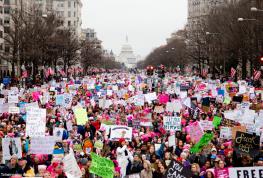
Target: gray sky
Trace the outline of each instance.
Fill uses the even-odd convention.
[[[187,0],[82,0],[83,4],[82,14],[83,28],[89,27],[90,28],[94,28],[97,33],[98,38],[102,40],[104,48],[113,50],[115,54],[119,54],[121,47],[121,45],[125,43],[126,35],[127,34],[129,38],[129,42],[132,46],[136,54],[138,54],[144,57],[149,54],[154,48],[166,43],[166,38],[170,36],[171,33],[179,29],[183,28],[186,23],[187,15]]]

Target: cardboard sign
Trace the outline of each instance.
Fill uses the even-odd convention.
[[[252,158],[253,157],[257,155],[258,155],[260,146],[260,136],[255,135],[242,132],[237,131],[236,136],[234,142],[234,149],[235,149],[237,153],[249,154]]]
[[[231,178],[262,178],[263,174],[263,167],[232,167],[228,169],[229,173],[230,176],[231,174]]]
[[[132,139],[132,128],[124,126],[111,126],[111,129],[110,140],[117,141],[121,138],[123,138],[128,141],[131,141]]]
[[[164,116],[163,119],[164,129],[166,130],[181,131],[181,118],[179,117],[168,116]]]
[[[236,126],[231,128],[232,132],[232,139],[235,139],[236,135],[237,130],[238,131],[242,132],[246,132],[246,127],[244,126]]]
[[[41,138],[35,137],[31,138],[30,143],[31,143],[30,148],[30,154],[53,154],[54,147],[55,143],[55,137],[51,136],[47,136],[43,138]]]
[[[8,161],[10,160],[12,155],[14,155],[14,154],[18,156],[18,158],[21,158],[22,157],[22,153],[21,140],[20,138],[3,138],[2,141],[3,156],[3,160],[8,160]]]
[[[165,172],[164,178],[180,177],[181,178],[188,178],[192,177],[192,176],[190,168],[185,167],[180,163],[176,161],[172,161],[167,169],[166,174]]]

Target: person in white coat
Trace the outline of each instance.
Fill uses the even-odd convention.
[[[124,138],[120,138],[122,139],[119,139],[120,146],[118,147],[116,151],[117,155],[117,159],[118,163],[121,168],[121,177],[124,178],[126,175],[126,169],[128,165],[129,161],[133,162],[133,158],[131,153],[130,152],[127,147],[128,143],[127,144]]]

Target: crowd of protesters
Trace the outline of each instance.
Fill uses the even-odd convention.
[[[0,115],[0,138],[21,138],[21,144],[22,156],[17,155],[13,147],[9,146],[9,152],[11,156],[9,160],[4,159],[4,148],[0,146],[0,177],[33,177],[56,178],[70,177],[64,168],[63,157],[58,157],[54,154],[30,154],[31,138],[26,135],[26,111],[22,112],[21,103],[32,103],[37,102],[39,108],[46,109],[46,136],[52,136],[54,128],[63,128],[62,140],[56,142],[55,147],[60,149],[64,156],[73,151],[83,178],[94,178],[99,176],[89,170],[92,164],[90,152],[94,152],[102,157],[112,160],[114,164],[114,177],[154,178],[167,177],[167,172],[171,163],[175,161],[190,171],[193,178],[216,178],[218,171],[234,167],[242,167],[263,166],[262,143],[258,147],[257,153],[253,155],[240,153],[235,147],[233,138],[224,139],[220,137],[221,127],[231,127],[243,125],[236,120],[231,126],[225,124],[224,120],[232,118],[225,118],[224,112],[238,109],[243,102],[249,103],[249,108],[245,109],[256,111],[254,116],[262,120],[263,114],[262,89],[256,89],[243,81],[246,91],[239,94],[240,83],[228,82],[223,83],[217,80],[203,79],[196,76],[187,77],[172,73],[167,73],[165,78],[155,80],[143,74],[119,73],[102,73],[65,80],[52,80],[44,85],[25,88],[15,85],[1,85],[1,107],[7,106],[10,93],[19,95],[19,101],[14,105],[20,108],[20,112],[15,114],[2,109]],[[214,116],[222,118],[218,126],[208,130],[203,130],[203,133],[212,133],[213,137],[207,145],[203,145],[199,152],[192,152],[191,150],[197,142],[193,140],[187,127],[194,122],[207,121],[213,121]],[[117,140],[110,140],[111,131],[104,125],[120,125],[132,127],[132,136],[131,141],[121,137]],[[165,129],[163,120],[165,116],[181,117],[181,129],[175,131]],[[74,113],[76,108],[85,108],[87,115],[87,122],[82,125],[78,124]],[[148,93],[156,93],[156,99],[148,101],[145,99],[142,105],[134,103],[131,98],[138,95],[144,96]],[[56,103],[56,96],[67,93],[72,97],[68,107]],[[166,110],[167,103],[179,101],[181,109],[174,108],[176,112]],[[263,122],[258,122],[261,124],[254,133],[262,137]],[[95,148],[94,143],[99,140],[103,143],[102,149]],[[175,135],[173,147],[168,139],[171,135]],[[209,104],[204,107],[203,98],[210,98]],[[112,102],[107,106],[101,106],[101,100]],[[91,150],[87,151],[85,142],[88,138]],[[234,96],[243,96],[241,101],[234,101]],[[212,91],[225,90],[223,95]],[[142,121],[135,126],[132,122],[136,120]],[[190,105],[184,102],[188,97],[190,101]],[[81,145],[80,149],[75,148],[75,144]],[[38,92],[39,96],[33,96],[33,92]],[[156,107],[163,108],[163,110],[156,110]],[[229,98],[229,102],[225,102],[225,98]],[[47,94],[49,99],[43,99]],[[230,177],[226,172],[225,178]],[[252,131],[248,128],[245,132]],[[186,96],[181,94],[186,92]]]

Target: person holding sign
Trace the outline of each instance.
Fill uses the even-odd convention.
[[[116,151],[117,153],[117,161],[121,168],[121,177],[124,178],[126,175],[126,169],[128,165],[129,161],[132,162],[133,162],[133,158],[127,147],[128,144],[127,143],[124,138],[120,138],[119,141],[120,146],[118,147]]]

